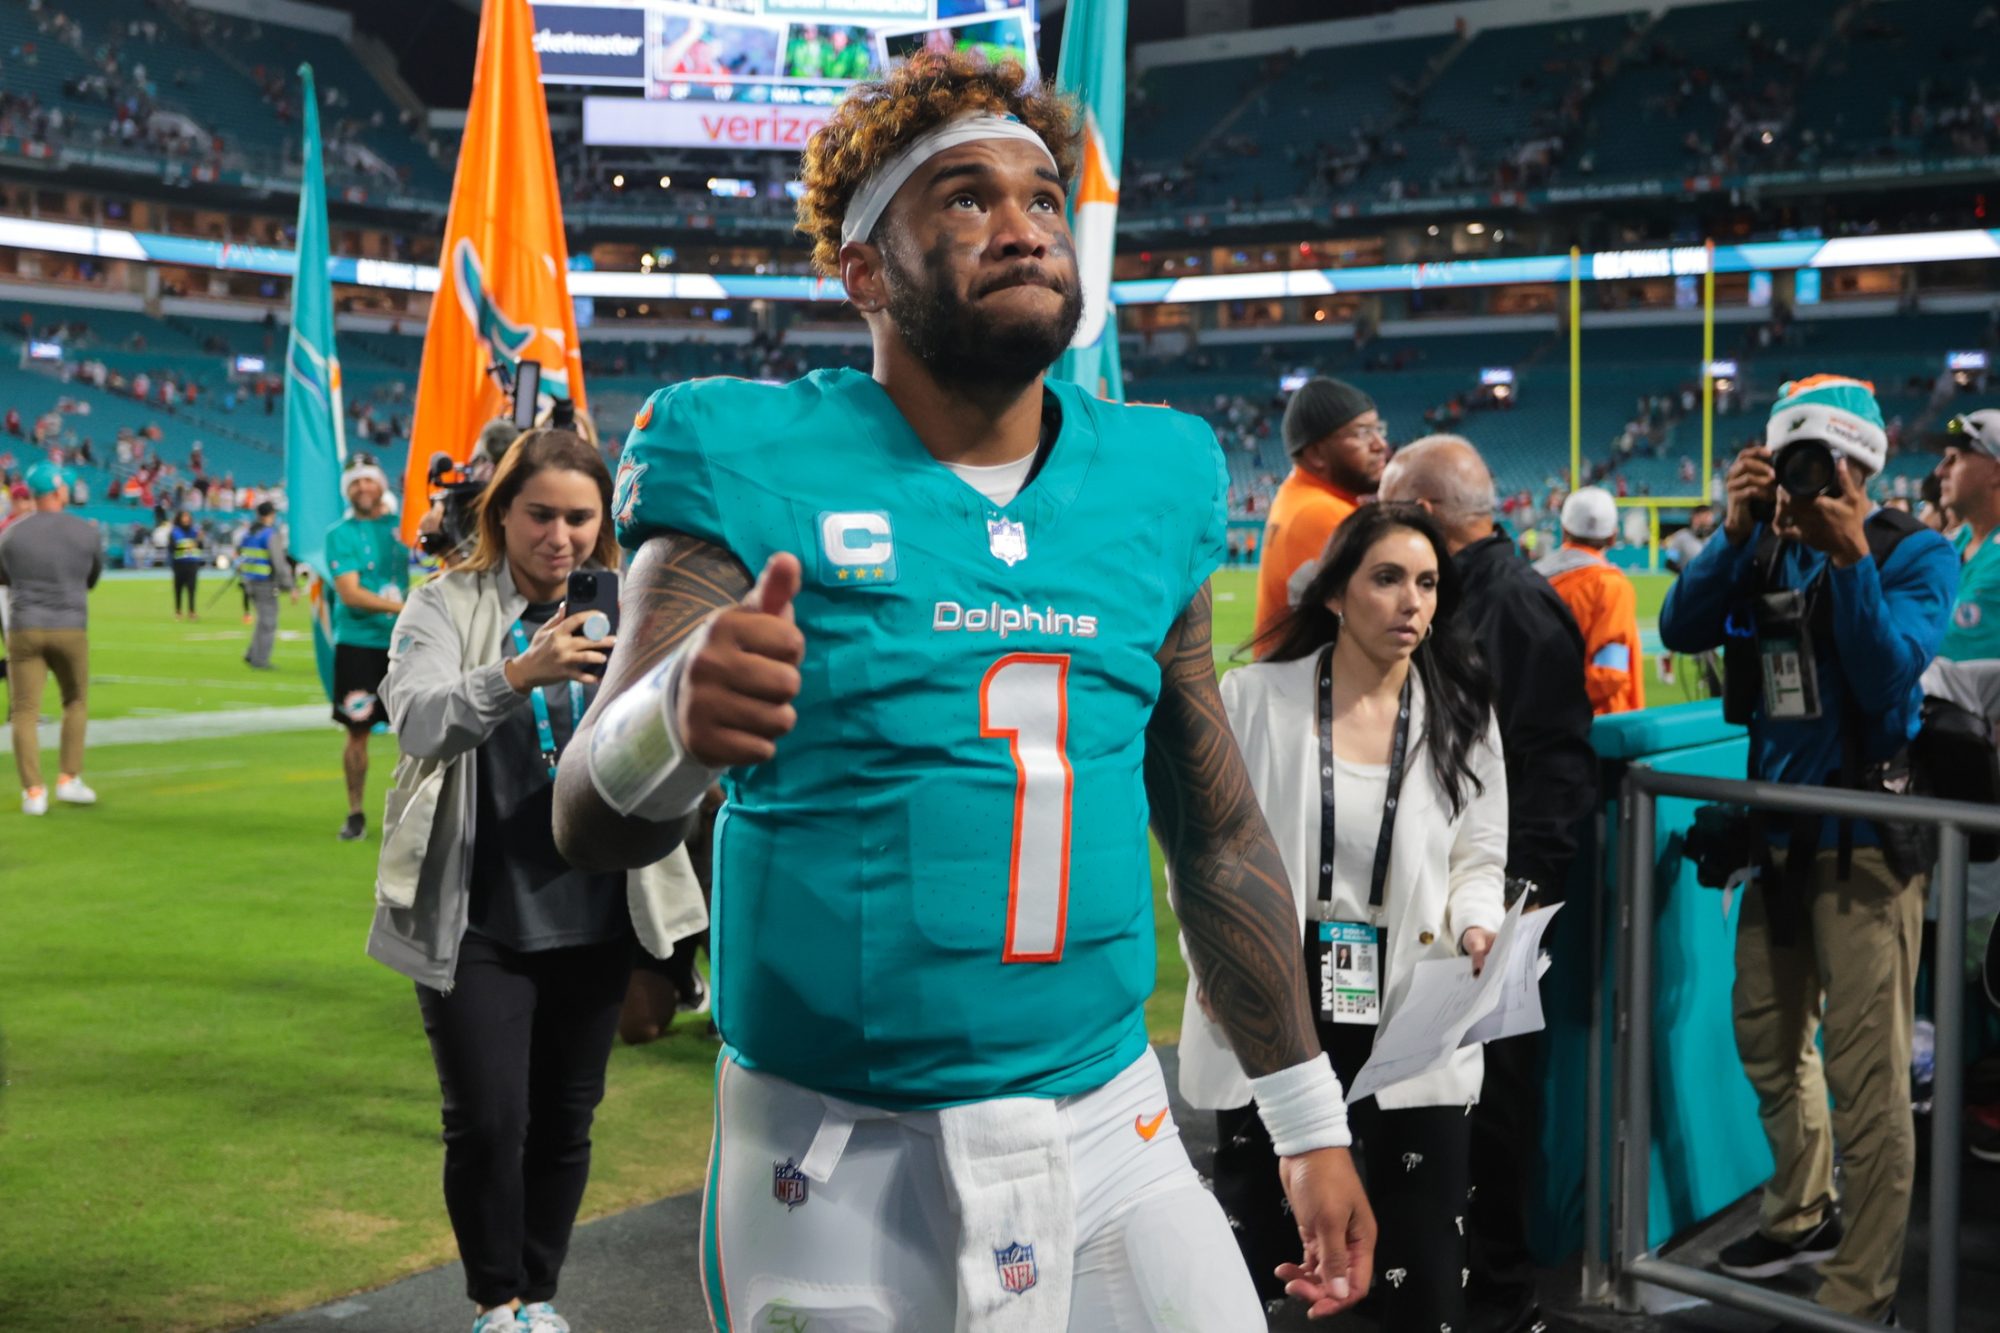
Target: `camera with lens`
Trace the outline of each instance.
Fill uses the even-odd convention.
[[[1825,441],[1806,439],[1788,443],[1775,459],[1775,471],[1778,484],[1796,500],[1810,500],[1837,493],[1839,486],[1835,452]]]
[[[1697,882],[1706,888],[1725,889],[1747,868],[1758,867],[1765,854],[1754,833],[1750,812],[1744,805],[1712,804],[1697,808],[1692,824],[1682,836],[1682,856],[1695,865]]]
[[[438,528],[420,530],[419,549],[428,556],[445,557],[475,542],[478,503],[486,488],[486,477],[475,477],[447,454],[440,452],[432,455],[428,472],[428,489],[439,516]]]

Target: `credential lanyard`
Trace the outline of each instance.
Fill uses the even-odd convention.
[[[537,685],[530,690],[530,700],[535,719],[539,747],[551,781],[557,776],[558,756],[545,690]],[[582,687],[577,681],[568,681],[571,727],[575,728],[582,716],[585,706]],[[529,649],[529,637],[518,619],[510,629],[516,657],[524,655]]]
[[[1334,896],[1333,866],[1337,842],[1335,816],[1335,761],[1332,730],[1333,712],[1331,663],[1333,647],[1324,648],[1318,661],[1318,728],[1322,806],[1320,843],[1319,900],[1323,919],[1330,911]],[[1400,695],[1380,829],[1371,874],[1369,905],[1372,910],[1382,907],[1392,848],[1400,790],[1404,779],[1412,694],[1411,677],[1406,676]]]

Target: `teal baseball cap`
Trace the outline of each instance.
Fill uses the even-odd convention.
[[[24,480],[33,496],[38,497],[55,493],[64,488],[67,482],[67,477],[61,468],[52,462],[44,461],[30,466],[25,473]]]

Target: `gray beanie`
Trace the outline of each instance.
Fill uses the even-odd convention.
[[[1376,406],[1368,394],[1344,381],[1316,376],[1295,392],[1286,409],[1282,424],[1282,437],[1288,455],[1295,455],[1308,445],[1336,432]]]

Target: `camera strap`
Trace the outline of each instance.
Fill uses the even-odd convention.
[[[555,740],[547,698],[543,687],[535,686],[530,691],[530,700],[536,727],[538,745],[552,782],[557,775],[559,754]],[[580,684],[572,679],[568,683],[570,714],[570,728],[574,730],[585,709],[584,693]],[[518,618],[510,632],[516,658],[525,655],[531,642]]]
[[[1818,854],[1824,816],[1802,815],[1789,820],[1787,852],[1783,874],[1775,881],[1767,879],[1767,904],[1774,943],[1784,948],[1801,936],[1801,916],[1810,891],[1811,868]],[[1863,788],[1868,771],[1860,738],[1869,721],[1849,697],[1841,714],[1841,762],[1833,781],[1841,787]],[[1925,529],[1919,519],[1880,507],[1863,524],[1870,555],[1880,570],[1905,538]],[[1831,644],[1833,631],[1830,600],[1824,595],[1829,571],[1824,567],[1804,592],[1798,637],[1808,652],[1816,637]],[[1789,543],[1767,525],[1761,537],[1756,555],[1758,597],[1782,590],[1781,563]],[[1843,882],[1850,877],[1854,843],[1853,820],[1838,820],[1835,875]],[[1772,660],[1760,625],[1757,642],[1767,716],[1784,716],[1769,707],[1773,691]],[[1886,851],[1891,833],[1877,824]]]

